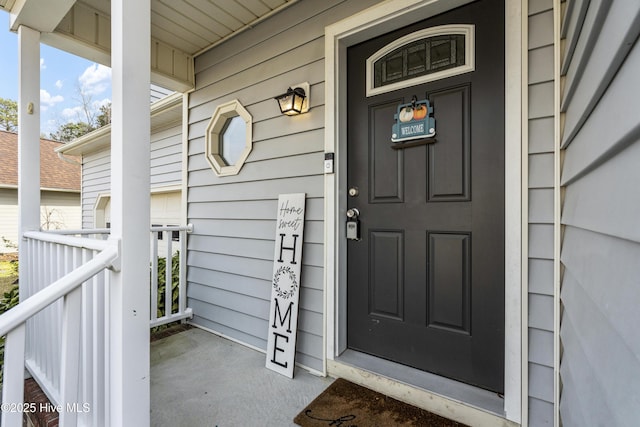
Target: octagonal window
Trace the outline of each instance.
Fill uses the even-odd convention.
[[[237,99],[218,106],[215,110],[206,130],[205,143],[205,153],[208,161],[218,176],[238,174],[252,149],[252,119],[250,115]]]

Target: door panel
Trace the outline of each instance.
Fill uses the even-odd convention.
[[[404,281],[403,277],[404,265],[404,236],[402,231],[385,231],[371,230],[370,235],[369,264],[371,268],[370,275],[371,279],[369,292],[370,300],[369,313],[395,319],[402,321],[404,309]]]
[[[438,105],[437,115],[447,117],[447,120],[442,120],[437,124],[438,139],[448,142],[444,144],[434,144],[429,146],[429,154],[428,201],[470,201],[470,193],[470,113],[469,104],[470,86],[466,85],[459,87],[446,89],[429,94],[429,99],[432,105]]]
[[[393,117],[400,99],[394,99],[389,101],[369,107],[369,122],[372,127],[369,133],[369,147],[370,193],[370,203],[395,203],[404,201],[404,166],[402,153],[388,153],[388,135],[393,123]]]
[[[483,0],[457,9],[349,48],[347,55],[348,67],[348,168],[347,188],[358,187],[358,195],[347,199],[348,207],[359,208],[362,240],[347,243],[347,343],[349,348],[499,392],[503,391],[504,349],[504,50],[502,2]],[[369,97],[365,93],[365,66],[367,58],[382,47],[405,35],[421,29],[451,23],[474,24],[476,33],[476,71]],[[413,96],[429,99],[434,109],[437,142],[404,149],[392,149],[391,130],[398,105],[411,102]]]
[[[469,335],[470,331],[470,279],[471,275],[470,266],[470,234],[428,232],[428,260],[429,270],[428,287],[430,291],[428,317],[428,326],[444,328]]]

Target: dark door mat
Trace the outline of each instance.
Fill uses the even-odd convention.
[[[294,422],[303,427],[339,426],[344,427],[365,427],[408,426],[431,427],[465,427],[465,425],[458,423],[360,386],[343,379],[338,379],[333,383],[294,418]]]

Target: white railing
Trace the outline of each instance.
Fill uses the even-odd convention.
[[[109,229],[65,230],[25,233],[20,255],[23,269],[20,304],[0,317],[0,336],[8,333],[5,345],[3,403],[14,404],[16,411],[2,411],[2,427],[21,425],[23,395],[24,367],[31,373],[53,405],[76,404],[72,409],[60,412],[61,420],[71,425],[104,425],[108,407],[108,361],[104,360],[108,352],[109,270],[119,255],[119,246],[109,236]],[[192,310],[186,306],[186,234],[192,231],[192,226],[151,227],[150,296],[151,317],[150,327],[177,321],[192,317]],[[161,262],[165,264],[164,280],[158,280],[158,266]],[[174,284],[174,268],[178,269],[178,281]],[[177,307],[173,308],[175,299]]]
[[[6,335],[4,369],[2,427],[21,426],[24,411],[37,408],[24,408],[24,366],[30,370],[54,405],[62,403],[73,405],[77,410],[60,411],[61,425],[99,425],[98,419],[104,420],[106,404],[106,366],[104,358],[108,351],[107,316],[108,293],[104,291],[110,278],[107,272],[119,258],[119,242],[115,240],[98,240],[56,235],[51,233],[27,232],[21,251],[22,260],[31,260],[24,270],[21,303],[0,317],[0,335]],[[86,402],[90,411],[82,411]]]
[[[193,317],[192,310],[186,306],[186,264],[187,244],[186,234],[192,232],[193,228],[191,224],[185,226],[175,226],[151,227],[151,321],[151,327],[161,325]],[[159,266],[164,259],[164,281],[159,276]],[[177,281],[173,278],[174,264],[177,260],[178,268]],[[177,303],[174,309],[174,299]],[[164,290],[161,283],[164,282]],[[174,234],[178,235],[175,239]]]
[[[150,295],[151,309],[150,327],[154,327],[194,317],[191,309],[186,306],[187,295],[186,290],[186,274],[187,234],[192,232],[193,226],[189,224],[185,226],[151,226],[151,258],[150,262],[151,268],[151,291]],[[89,237],[100,239],[105,239],[111,231],[107,228],[101,229],[63,230],[48,231],[48,233]],[[165,268],[163,277],[158,277],[158,265],[163,263]],[[174,280],[173,271],[176,260],[178,264],[178,281]],[[167,307],[172,308],[167,313]],[[165,286],[170,282],[172,286]],[[177,304],[174,308],[174,300]]]

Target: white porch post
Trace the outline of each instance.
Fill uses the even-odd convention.
[[[25,231],[37,231],[40,227],[40,107],[39,103],[40,85],[40,32],[21,25],[18,29],[18,59],[19,69],[18,120],[19,124],[18,145],[18,168],[19,246],[22,250],[22,237]],[[22,291],[27,282],[26,273],[27,262],[22,262],[19,266],[20,272],[19,282]],[[21,297],[26,296],[26,292],[20,292]]]
[[[19,135],[18,140],[18,181],[19,233],[18,243],[20,252],[24,247],[22,237],[25,231],[39,230],[40,225],[40,139],[39,90],[40,86],[39,59],[40,51],[39,47],[40,33],[20,25],[18,32],[19,95],[18,104]],[[24,342],[26,331],[25,325],[21,325],[13,332],[8,335],[6,345],[11,351],[6,353],[4,364],[5,373],[2,393],[4,402],[20,404],[24,401],[24,363],[25,351]],[[19,265],[20,297],[24,299],[26,292],[28,265],[33,261],[25,257]],[[2,425],[22,425],[22,414],[18,411],[2,411]]]
[[[112,238],[121,239],[121,271],[113,274],[110,289],[110,365],[109,418],[107,425],[128,426],[148,426],[150,422],[150,409],[149,278],[150,176],[150,0],[111,0],[112,64],[112,101],[111,166],[112,170],[111,229]]]

